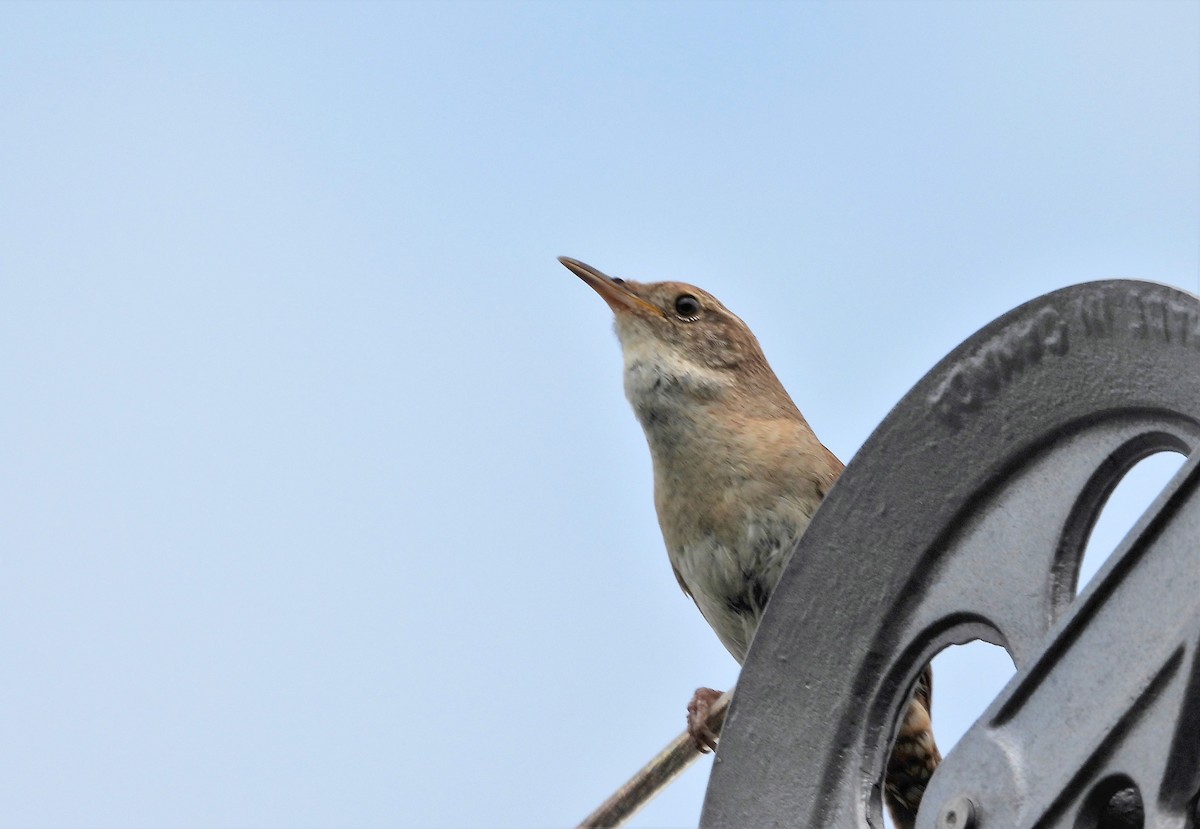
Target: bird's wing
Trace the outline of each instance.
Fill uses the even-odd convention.
[[[690,589],[684,580],[678,568],[672,562],[672,570],[677,581],[684,594],[695,601],[695,599]]]

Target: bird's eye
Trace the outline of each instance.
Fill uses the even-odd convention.
[[[676,313],[682,318],[686,320],[694,320],[699,317],[701,309],[701,305],[699,301],[696,297],[689,294],[682,294],[675,299],[674,306]]]
[[[615,284],[620,285],[625,284],[625,279],[617,277],[613,277],[612,280]]]

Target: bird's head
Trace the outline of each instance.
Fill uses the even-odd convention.
[[[625,349],[651,349],[713,370],[732,369],[763,356],[758,342],[745,323],[704,290],[682,282],[641,283],[611,277],[580,261],[560,256],[559,261],[596,291],[614,311],[617,335]]]
[[[559,261],[595,290],[614,312],[616,331],[624,352],[627,390],[636,407],[635,397],[655,391],[680,391],[704,398],[750,395],[771,399],[783,392],[767,363],[756,337],[745,323],[705,290],[680,282],[641,283],[611,277],[584,263],[567,257],[560,257]]]

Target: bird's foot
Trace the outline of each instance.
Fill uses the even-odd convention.
[[[691,737],[697,749],[702,753],[707,753],[716,749],[720,730],[715,731],[707,724],[712,706],[722,696],[722,692],[706,687],[697,689],[688,705],[687,712],[687,732]]]

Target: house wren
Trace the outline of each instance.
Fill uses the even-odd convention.
[[[657,515],[675,577],[739,664],[744,660],[764,610],[793,549],[825,495],[844,468],[841,462],[822,445],[768,364],[758,342],[746,324],[705,291],[680,282],[640,283],[612,278],[577,260],[560,256],[560,262],[594,289],[614,311],[616,332],[623,351],[625,392],[646,435],[652,457]],[[930,722],[931,675],[927,666],[913,692],[887,766],[884,789],[895,823],[903,829],[912,826],[926,783],[940,761]],[[705,714],[720,692],[701,687],[688,707],[688,728],[700,749],[715,747],[716,737],[704,727]]]

